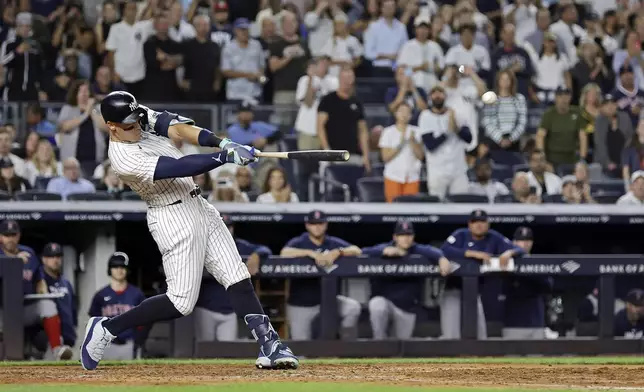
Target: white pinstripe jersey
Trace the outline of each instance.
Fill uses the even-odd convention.
[[[182,152],[178,150],[170,139],[155,134],[151,125],[142,126],[142,135],[141,140],[132,143],[109,141],[108,155],[111,165],[117,176],[134,191],[151,207],[159,207],[168,205],[186,197],[196,186],[191,177],[166,179],[154,181],[154,174],[159,157],[164,156],[177,159],[183,156]],[[180,123],[192,123],[192,120],[182,118],[181,121],[173,120],[172,124]]]

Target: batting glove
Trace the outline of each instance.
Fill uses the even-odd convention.
[[[236,144],[231,142],[227,146],[227,163],[234,163],[241,166],[245,166],[257,161],[258,159],[255,155],[257,150],[253,147],[249,146]]]

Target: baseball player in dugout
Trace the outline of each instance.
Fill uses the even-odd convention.
[[[328,226],[325,212],[318,210],[313,210],[307,215],[305,224],[306,232],[290,240],[281,251],[280,255],[284,257],[301,258],[307,257],[313,260],[319,268],[333,268],[333,264],[342,256],[356,256],[362,253],[360,248],[334,236],[327,235]],[[305,278],[290,280],[287,308],[290,336],[294,340],[310,340],[312,336],[312,323],[320,313],[321,293],[321,282],[319,278]],[[338,310],[341,319],[340,338],[350,340],[357,338],[357,325],[359,316],[361,312],[361,306],[358,301],[337,294]]]
[[[20,227],[16,221],[8,220],[0,223],[0,255],[20,258],[23,262],[23,295],[42,294],[49,292],[42,280],[41,264],[32,248],[19,244],[21,235]],[[70,360],[73,354],[70,346],[63,344],[61,333],[61,321],[56,304],[52,299],[41,299],[39,300],[25,300],[23,321],[25,327],[42,327],[47,335],[48,345],[48,353],[58,360]],[[43,256],[47,255],[52,250],[46,248]],[[3,309],[0,309],[0,332],[2,319],[1,314]],[[41,328],[33,328],[39,330]]]
[[[503,292],[505,299],[504,304],[502,336],[507,339],[518,340],[545,339],[546,326],[545,321],[545,295],[552,290],[553,282],[551,277],[543,276],[524,276],[509,274],[503,278]],[[531,253],[534,242],[534,235],[532,229],[523,226],[516,229],[513,238],[514,245],[522,249],[527,254]],[[521,263],[520,257],[514,257],[515,264]]]
[[[123,91],[116,91],[107,95],[100,104],[101,114],[109,130],[109,159],[117,176],[146,202],[148,228],[162,255],[162,263],[166,276],[167,292],[146,299],[139,305],[115,317],[92,317],[88,322],[80,354],[82,367],[87,370],[95,369],[111,342],[126,330],[184,316],[192,312],[198,299],[204,268],[226,288],[235,313],[244,320],[251,333],[260,345],[259,355],[255,363],[257,368],[268,369],[280,368],[295,369],[300,365],[298,359],[280,339],[263,310],[250,279],[250,274],[237,249],[236,244],[216,208],[202,197],[200,188],[193,182],[193,176],[206,173],[228,162],[245,166],[257,161],[256,151],[253,147],[237,144],[226,138],[221,139],[209,130],[195,126],[193,120],[168,112],[157,112],[139,104],[133,95]],[[183,142],[199,146],[218,148],[216,152],[183,156],[174,144]]]
[[[523,255],[525,251],[512,243],[509,239],[489,227],[488,217],[486,211],[477,208],[470,214],[468,228],[458,229],[449,236],[440,249],[448,259],[456,259],[469,258],[487,265],[492,257],[498,257],[501,265],[507,265],[510,259]],[[462,279],[454,276],[448,276],[446,280],[443,294],[440,302],[442,338],[447,339],[460,339],[461,327],[461,299]],[[486,321],[480,295],[477,302],[478,321],[477,330],[477,339],[487,339],[487,333]]]
[[[225,289],[220,283],[212,279],[204,279],[194,312],[195,318],[195,337],[198,342],[211,341],[232,341],[238,339],[238,320]],[[234,239],[238,252],[246,261],[248,270],[251,275],[255,275],[259,270],[260,260],[273,254],[270,249],[264,246],[251,243],[235,236],[233,223],[229,216],[223,215],[223,220]]]
[[[393,324],[393,337],[400,339],[411,339],[414,330],[416,318],[416,310],[420,307],[425,279],[421,277],[371,278],[371,298],[368,305],[374,339],[381,340],[387,338],[389,326]],[[392,241],[367,248],[362,249],[363,254],[370,256],[403,260],[406,256],[419,255],[438,263],[441,275],[446,276],[450,271],[450,263],[441,250],[431,246],[415,243],[415,231],[412,223],[407,221],[398,221],[395,227]]]
[[[92,300],[89,311],[89,317],[112,317],[117,316],[133,308],[145,300],[145,296],[139,288],[127,282],[129,258],[125,252],[116,252],[108,259],[108,274],[110,278],[109,284],[96,292]],[[141,356],[141,350],[144,345],[148,330],[147,326],[139,326],[124,331],[118,335],[106,349],[103,358],[111,360],[126,360]]]

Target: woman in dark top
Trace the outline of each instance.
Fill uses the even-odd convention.
[[[594,142],[593,161],[600,164],[607,175],[617,178],[621,177],[621,166],[624,147],[628,141],[632,138],[633,132],[632,123],[628,114],[617,110],[617,105],[613,96],[607,94],[604,98],[605,102],[602,106],[601,112],[597,117],[595,121],[594,132]],[[629,172],[627,177],[631,177]]]
[[[644,169],[644,119],[640,119],[635,133],[628,143],[622,154],[622,174],[625,184],[630,184],[630,177],[633,172]],[[627,185],[626,191],[629,190]]]
[[[12,196],[16,193],[28,190],[32,187],[27,180],[15,174],[14,166],[12,161],[8,159],[0,160],[0,191],[5,192]]]
[[[71,50],[63,52],[62,66],[59,73],[55,76],[51,85],[47,92],[49,100],[53,102],[65,102],[70,86],[77,80],[81,79],[78,67],[78,57],[75,51]]]
[[[605,64],[603,56],[599,47],[594,41],[584,41],[580,47],[580,56],[579,61],[574,67],[571,73],[573,78],[575,98],[579,97],[585,86],[591,83],[597,84],[603,92],[609,92],[614,86],[614,80],[615,76],[610,66]],[[577,98],[572,101],[577,103]]]
[[[119,13],[113,0],[106,0],[103,2],[101,15],[95,27],[95,33],[98,53],[102,56],[106,55],[105,44],[110,32],[111,26],[119,21]]]

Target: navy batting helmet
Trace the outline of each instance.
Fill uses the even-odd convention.
[[[129,264],[129,258],[127,254],[123,252],[119,252],[117,251],[109,258],[108,263],[108,275],[111,276],[111,269],[119,267],[128,268]]]
[[[140,106],[133,95],[125,91],[116,91],[109,94],[102,100],[100,108],[104,121],[109,122],[125,124],[132,124],[143,119],[147,121],[147,112],[145,108]]]

